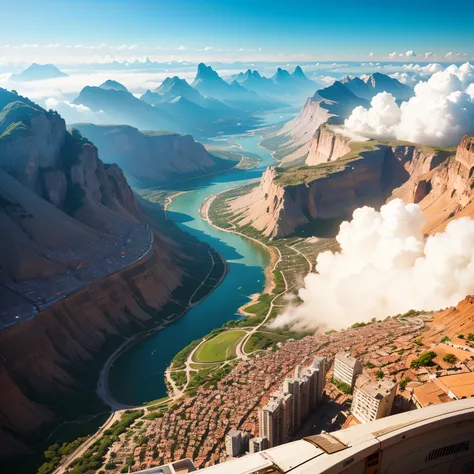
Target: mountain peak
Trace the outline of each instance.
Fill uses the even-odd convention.
[[[117,90],[128,91],[126,87],[120,83],[114,80],[109,79],[99,86],[100,88],[108,90],[110,89]]]
[[[208,66],[201,62],[198,66],[198,71],[195,80],[202,79],[211,80],[218,79],[220,78],[217,72],[213,70],[211,66]]]
[[[294,72],[291,74],[295,77],[306,78],[306,76],[303,71],[301,67],[298,64],[295,68]]]
[[[291,77],[290,73],[286,70],[279,67],[276,72],[272,79],[278,82],[278,81],[290,79]]]

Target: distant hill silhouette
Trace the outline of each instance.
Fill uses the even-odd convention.
[[[10,79],[17,82],[27,81],[42,80],[62,77],[66,77],[69,75],[59,70],[54,64],[46,64],[42,65],[34,63],[22,72],[18,74],[13,74]]]

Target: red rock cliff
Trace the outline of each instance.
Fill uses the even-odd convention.
[[[299,227],[315,219],[340,219],[349,217],[353,210],[364,205],[381,206],[390,195],[393,190],[409,179],[411,174],[422,173],[434,168],[444,161],[448,155],[429,148],[412,145],[399,146],[377,145],[370,149],[370,142],[365,146],[369,149],[360,153],[344,157],[351,149],[349,141],[325,125],[315,136],[315,159],[324,161],[315,166],[266,171],[259,185],[250,195],[240,197],[231,204],[234,212],[239,215],[239,225],[252,225],[268,237],[282,237],[290,235]]]
[[[474,207],[472,203],[474,183],[473,173],[474,165],[474,138],[465,136],[456,150],[447,149],[441,153],[441,157],[449,157],[442,160],[434,160],[431,166],[420,166],[412,170],[410,179],[402,186],[394,191],[392,198],[399,197],[405,201],[418,203],[423,211],[426,222],[424,228],[425,233],[434,233],[442,230],[450,220],[464,216],[474,217]]]
[[[350,139],[335,132],[327,126],[321,125],[312,137],[310,149],[306,158],[305,163],[308,166],[314,166],[326,162],[334,161],[351,152]]]

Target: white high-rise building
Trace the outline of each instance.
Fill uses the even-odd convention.
[[[292,378],[285,378],[283,385],[283,392],[286,394],[291,394],[293,397],[292,426],[292,431],[296,429],[300,425],[301,419],[301,383],[298,379]]]
[[[324,357],[316,356],[313,359],[311,366],[311,369],[317,371],[316,384],[315,389],[313,393],[313,407],[315,407],[321,403],[325,385],[326,379],[326,360]]]
[[[336,380],[344,383],[352,388],[354,384],[356,376],[362,372],[362,365],[360,360],[351,356],[349,353],[340,352],[336,354],[334,364],[334,371],[333,378]]]
[[[271,398],[266,405],[259,410],[259,427],[260,437],[264,437],[268,439],[269,447],[273,447],[282,443],[282,428],[283,408],[281,399]]]
[[[351,409],[352,414],[362,423],[369,422],[390,415],[397,389],[397,384],[386,381],[373,381],[364,376],[358,378],[354,390],[354,394]]]
[[[265,406],[259,410],[259,431],[260,437],[267,437],[270,447],[286,442],[300,427],[303,422],[320,403],[325,382],[325,359],[318,357],[313,360],[312,365],[304,369],[297,366],[293,377],[285,378],[282,389],[276,391]]]
[[[268,440],[266,437],[257,437],[250,439],[249,446],[250,444],[250,453],[254,453],[262,451],[266,449],[268,449],[269,445]]]

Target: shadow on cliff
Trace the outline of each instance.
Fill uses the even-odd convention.
[[[312,220],[307,224],[296,229],[296,230],[292,236],[306,238],[313,236],[323,238],[334,238],[338,235],[340,224],[346,219],[342,218],[324,219],[316,219]]]

